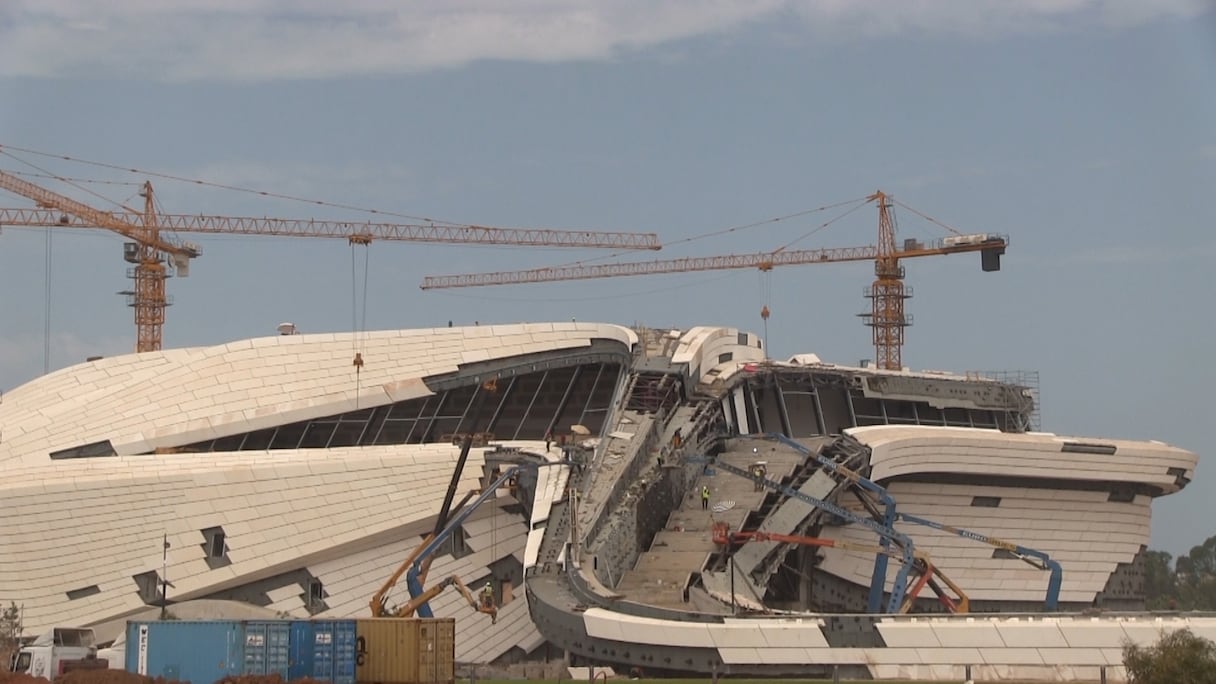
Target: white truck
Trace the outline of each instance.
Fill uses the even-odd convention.
[[[92,629],[56,627],[28,645],[22,647],[13,657],[10,669],[14,672],[53,680],[69,671],[80,669],[105,669],[109,666],[106,660],[98,658],[95,643],[95,635]]]

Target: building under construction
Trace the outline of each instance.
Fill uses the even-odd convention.
[[[931,678],[976,674],[1066,680],[1118,665],[1122,640],[1152,641],[1163,626],[1185,626],[1214,637],[1216,618],[1144,616],[1143,559],[1153,498],[1181,490],[1193,477],[1196,455],[1160,442],[1070,438],[1037,431],[1033,383],[829,364],[809,354],[774,362],[755,334],[723,327],[660,330],[571,322],[360,332],[361,368],[349,363],[354,335],[289,335],[99,359],[51,373],[6,393],[0,408],[1,517],[0,595],[20,597],[32,632],[67,621],[117,633],[126,617],[166,602],[227,598],[302,617],[368,616],[370,602],[457,618],[457,659],[466,663],[567,653],[576,662],[663,673],[780,674]],[[493,611],[439,585],[452,577],[491,596]]]

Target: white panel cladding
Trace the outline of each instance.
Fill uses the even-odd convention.
[[[749,648],[767,648],[769,645],[765,637],[765,633],[755,627],[753,621],[743,620],[729,620],[719,628],[710,631],[710,635],[719,650],[744,647]]]
[[[1048,433],[1010,434],[987,429],[919,426],[867,426],[845,431],[872,449],[873,479],[878,481],[914,473],[955,472],[1040,478],[1047,472],[1052,479],[1089,481],[1094,480],[1151,484],[1168,493],[1178,490],[1178,478],[1168,471],[1179,468],[1188,479],[1193,477],[1198,458],[1194,453],[1156,441],[1136,441],[1060,436]],[[1066,443],[1102,444],[1116,448],[1114,454],[1061,451]]]
[[[1018,622],[1002,621],[995,624],[1004,644],[1010,647],[1022,647],[1041,648],[1066,647],[1068,644],[1056,621],[1046,622]]]
[[[527,569],[536,565],[546,529],[544,527],[535,528],[528,532],[526,546],[524,556],[524,568]]]
[[[750,417],[747,410],[742,388],[737,388],[732,391],[731,396],[740,434],[750,434],[752,430],[750,423]]]
[[[660,620],[612,612],[601,608],[591,608],[584,612],[584,623],[589,635],[600,638],[639,643],[711,648],[715,645],[706,624]]]
[[[969,618],[962,621],[942,622],[932,622],[932,628],[942,648],[975,647],[1001,647],[1005,645],[995,627],[991,622]]]
[[[733,399],[730,395],[720,400],[720,404],[722,408],[723,414],[728,424],[729,428],[741,434],[747,434],[743,431],[739,430],[732,416],[731,406],[733,405]]]
[[[759,629],[770,648],[779,647],[788,647],[825,648],[829,646],[822,632],[822,621],[811,618],[801,619],[795,618],[759,622]],[[721,627],[713,624],[713,628]]]
[[[672,357],[673,364],[687,363],[690,377],[702,382],[710,382],[717,376],[727,376],[743,363],[764,360],[765,355],[756,336],[744,333],[745,344],[739,344],[740,331],[733,328],[698,326],[690,329],[683,334]],[[730,354],[729,360],[718,361],[724,354]]]
[[[899,622],[884,620],[877,624],[877,628],[886,646],[890,648],[936,648],[942,646],[930,622],[914,619],[906,622]]]
[[[1064,622],[1060,623],[1060,629],[1067,643],[1070,648],[1120,648],[1127,635],[1120,624],[1103,622],[1094,620],[1088,623],[1077,621]]]

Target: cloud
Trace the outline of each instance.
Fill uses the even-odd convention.
[[[758,23],[791,27],[809,37],[832,39],[913,31],[991,36],[1016,31],[1044,31],[1099,23],[1119,28],[1171,16],[1191,16],[1213,8],[1213,0],[937,0],[930,2],[879,0],[632,0],[418,0],[349,0],[341,3],[319,0],[129,0],[102,3],[95,0],[6,0],[0,7],[0,75],[33,77],[96,76],[173,81],[255,81],[395,74],[460,66],[480,59],[543,62],[611,59],[633,51],[703,36],[722,36]]]

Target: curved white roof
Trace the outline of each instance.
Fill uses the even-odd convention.
[[[635,332],[617,325],[569,322],[382,331],[359,334],[317,334],[265,337],[215,346],[171,350],[106,358],[62,369],[6,393],[0,403],[0,464],[45,464],[47,453],[108,438],[119,455],[146,453],[160,447],[179,445],[431,394],[421,379],[454,371],[462,364],[537,352],[585,347],[594,339],[614,340],[630,347],[638,341]],[[365,364],[357,374],[352,362],[357,348]]]
[[[634,332],[620,326],[574,322],[374,332],[363,334],[277,336],[222,345],[107,358],[58,371],[6,393],[0,406],[0,521],[0,596],[24,605],[25,629],[34,633],[59,623],[98,624],[146,609],[134,576],[162,570],[162,537],[167,534],[170,599],[198,598],[302,568],[323,582],[328,617],[366,617],[371,594],[431,528],[460,449],[449,444],[399,445],[218,453],[148,453],[154,450],[430,395],[423,378],[457,371],[460,364],[587,346],[596,340],[615,341],[628,350],[637,341]],[[483,638],[458,640],[458,658],[470,661],[490,660],[516,646],[529,650],[542,641],[529,619],[521,586],[493,626],[450,591],[432,602],[437,614],[458,617],[458,630],[476,630]],[[465,528],[470,555],[437,563],[434,570],[473,580],[489,575],[488,565],[511,554],[523,559],[527,528],[518,515],[499,514],[494,504],[478,511]],[[303,589],[290,581],[268,594],[273,609],[303,615]],[[202,529],[223,527],[230,564],[214,569],[208,564]],[[49,453],[109,439],[118,456],[51,460]],[[461,493],[476,488],[484,457],[474,448],[461,480]],[[365,363],[358,375],[351,364],[357,347]],[[514,444],[543,455],[544,442]]]
[[[909,474],[940,473],[1115,482],[1150,485],[1168,494],[1179,491],[1179,478],[1190,481],[1199,458],[1192,452],[1157,441],[1138,441],[1060,436],[1049,433],[1006,433],[976,428],[885,425],[853,428],[845,432],[871,448],[872,480],[883,481]]]

